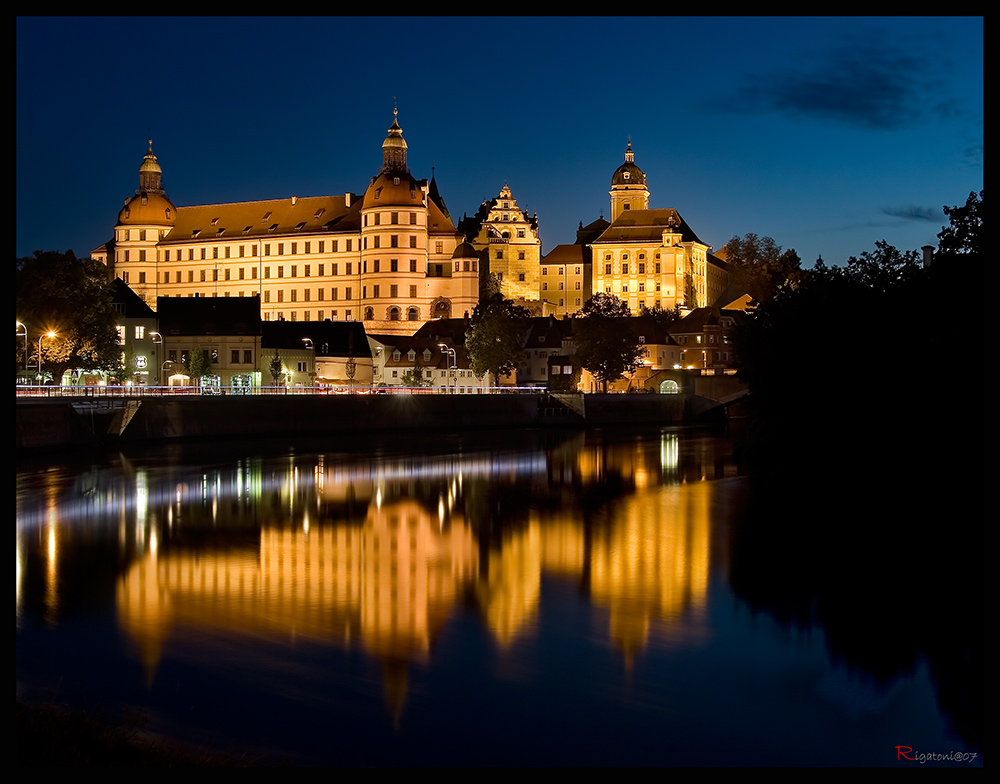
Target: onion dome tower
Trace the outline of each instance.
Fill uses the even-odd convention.
[[[612,177],[611,189],[609,193],[611,197],[611,222],[614,223],[625,211],[648,209],[649,193],[646,183],[646,175],[634,162],[634,153],[629,140],[626,150],[624,162],[615,171]]]
[[[167,197],[162,186],[162,170],[152,149],[152,141],[150,140],[148,150],[139,169],[139,186],[134,196],[127,199],[118,217],[118,225],[174,226],[176,210]]]

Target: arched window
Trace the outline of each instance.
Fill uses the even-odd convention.
[[[679,394],[680,390],[678,383],[674,380],[668,379],[660,383],[659,390],[660,394]]]
[[[388,317],[390,321],[396,321],[400,320],[400,310],[396,307],[389,308]]]
[[[409,308],[407,313],[409,321],[418,321],[418,312],[416,308],[412,307]]]
[[[373,308],[369,307],[364,310],[364,320],[374,320],[374,313]]]

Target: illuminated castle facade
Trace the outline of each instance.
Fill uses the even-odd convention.
[[[157,297],[260,297],[263,320],[362,320],[370,322],[423,322],[436,317],[461,317],[472,312],[478,300],[479,256],[454,226],[434,181],[414,179],[407,165],[407,145],[395,117],[382,146],[383,164],[363,195],[323,196],[175,208],[163,190],[161,169],[151,146],[140,167],[139,187],[119,212],[113,239],[91,253],[154,308]]]
[[[713,305],[729,284],[725,263],[710,255],[710,246],[704,244],[674,209],[650,209],[646,174],[634,163],[634,153],[629,142],[626,149],[624,162],[613,172],[611,186],[611,223],[590,245],[592,262],[593,292],[611,294],[627,302],[632,313],[637,314],[642,306],[691,309]]]

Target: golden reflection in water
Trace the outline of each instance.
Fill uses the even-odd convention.
[[[591,601],[610,610],[610,638],[625,657],[626,666],[630,667],[636,651],[646,647],[651,619],[670,624],[683,614],[704,614],[710,561],[710,486],[706,481],[665,487],[627,497],[603,529],[594,534],[589,555]]]
[[[651,626],[668,636],[690,634],[689,625],[704,614],[708,587],[711,482],[670,483],[677,474],[676,441],[666,439],[659,450],[588,448],[553,474],[534,458],[517,469],[479,457],[476,465],[452,459],[416,475],[405,464],[363,467],[325,464],[262,474],[257,466],[229,481],[203,481],[197,492],[170,484],[167,524],[199,517],[193,503],[201,504],[214,530],[224,508],[262,519],[256,541],[182,547],[160,546],[155,511],[141,512],[143,535],[135,540],[141,554],[120,580],[116,596],[119,622],[137,647],[152,680],[165,642],[174,630],[186,627],[277,640],[311,639],[322,644],[360,645],[383,664],[385,696],[397,716],[405,698],[407,662],[428,659],[434,640],[464,594],[474,597],[485,625],[502,650],[529,636],[537,625],[545,573],[587,586],[590,602],[608,612],[608,638],[629,669],[636,653],[648,645]],[[490,547],[481,549],[464,510],[471,472],[500,472],[508,480],[568,501],[540,512],[532,508]],[[632,488],[591,510],[572,500],[579,488],[609,475],[632,481]],[[238,516],[231,521],[235,531],[246,530]]]
[[[486,573],[477,586],[477,600],[489,629],[502,647],[508,647],[518,634],[537,617],[541,583],[542,537],[540,526],[536,518],[525,528],[513,532],[505,536],[499,550],[491,552]]]

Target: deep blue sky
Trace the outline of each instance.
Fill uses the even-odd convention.
[[[983,185],[983,22],[981,18],[412,18],[293,19],[144,18],[17,19],[17,256],[71,248],[81,257],[110,238],[118,209],[138,185],[138,169],[151,137],[175,206],[363,191],[381,163],[381,147],[396,102],[414,176],[430,178],[433,163],[440,191],[456,221],[508,183],[521,205],[538,214],[544,252],[574,240],[577,224],[608,215],[610,179],[631,137],[638,165],[647,173],[652,207],[675,207],[704,242],[717,249],[730,237],[754,231],[798,252],[807,267],[819,256],[838,265],[883,239],[905,251],[933,243],[945,220],[941,206],[961,204]]]

